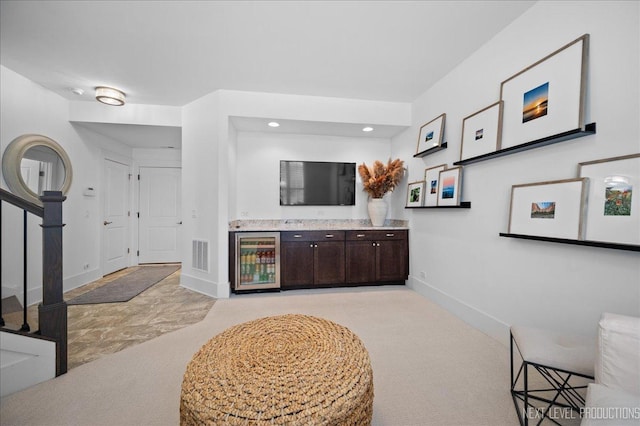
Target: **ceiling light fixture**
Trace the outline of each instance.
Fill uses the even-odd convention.
[[[119,90],[108,87],[100,86],[96,88],[96,99],[100,102],[108,105],[115,106],[120,106],[124,105],[125,101],[125,93]]]
[[[74,88],[70,90],[72,93],[78,96],[80,96],[84,94],[84,90],[80,88]]]
[[[273,121],[268,123],[268,126],[275,128],[279,127],[281,125],[277,122],[275,122]]]
[[[364,132],[370,132],[374,130],[372,127],[368,126],[366,127],[365,127],[361,130]]]

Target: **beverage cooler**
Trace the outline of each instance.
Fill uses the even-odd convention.
[[[249,290],[274,289],[280,288],[280,234],[277,232],[258,232],[254,233],[236,233],[235,274],[234,288],[236,291]]]

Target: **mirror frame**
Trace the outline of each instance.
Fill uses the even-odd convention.
[[[65,169],[64,174],[64,180],[62,186],[59,190],[66,195],[71,185],[72,179],[72,172],[71,161],[64,149],[55,141],[45,136],[36,134],[25,134],[14,139],[7,147],[4,152],[2,160],[2,169],[3,175],[9,189],[15,194],[37,205],[42,206],[43,204],[40,200],[38,195],[28,188],[20,172],[20,165],[23,158],[28,149],[37,146],[42,146],[53,150],[60,158],[63,163]]]

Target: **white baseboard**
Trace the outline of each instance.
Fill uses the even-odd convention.
[[[407,286],[445,309],[458,317],[470,325],[495,339],[505,346],[509,346],[509,325],[486,313],[440,290],[435,288],[427,283],[410,275]]]
[[[97,280],[102,278],[99,268],[96,268],[89,271],[86,271],[76,275],[69,277],[63,278],[63,293],[79,287]]]
[[[3,299],[6,298],[10,297],[15,295],[19,300],[23,299],[21,297],[18,293],[19,293],[18,288],[14,286],[10,286],[2,285],[1,288],[1,294]]]
[[[181,272],[180,279],[180,285],[183,287],[214,298],[229,298],[228,284],[226,287],[226,291],[217,283],[193,276]]]
[[[69,277],[63,279],[63,293],[102,278],[99,269],[93,269],[93,270],[85,272]],[[42,285],[34,288],[29,288],[27,291],[27,305],[30,306],[42,302]],[[17,297],[20,303],[24,305],[22,294],[22,287],[16,287],[2,286],[2,297],[5,298],[14,295]]]

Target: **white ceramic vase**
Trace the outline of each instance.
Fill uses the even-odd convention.
[[[373,226],[383,226],[386,218],[388,207],[386,201],[382,198],[371,198],[368,202],[368,212]]]

